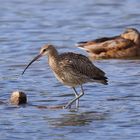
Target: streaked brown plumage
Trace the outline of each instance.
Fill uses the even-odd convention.
[[[139,57],[140,55],[140,35],[139,31],[133,28],[129,28],[125,30],[125,32],[118,36],[110,37],[105,37],[101,38],[91,41],[80,42],[78,43],[78,47],[87,51],[88,52],[90,57],[94,59],[99,59],[116,58],[126,58]]]
[[[42,56],[47,55],[48,57],[48,61],[49,65],[54,73],[54,74],[56,77],[62,84],[72,87],[75,93],[76,98],[75,98],[66,105],[65,108],[66,108],[70,107],[72,103],[76,101],[76,107],[78,107],[79,102],[79,98],[84,95],[84,91],[82,87],[82,84],[89,82],[98,82],[106,85],[107,83],[107,77],[105,77],[105,73],[94,65],[92,63],[87,57],[83,55],[70,52],[61,54],[58,54],[58,53],[54,46],[52,45],[47,44],[41,49],[40,54],[36,57],[29,63],[25,69],[22,74],[24,74],[25,70],[36,60]],[[79,86],[80,84],[82,93],[80,94],[78,94],[75,88],[75,87]]]

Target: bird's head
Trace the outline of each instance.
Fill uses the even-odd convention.
[[[44,45],[41,49],[39,54],[28,64],[22,73],[22,76],[26,70],[30,65],[41,57],[45,55],[48,55],[52,52],[54,52],[52,51],[56,49],[52,46],[54,45],[49,44],[45,44],[47,45]]]
[[[50,54],[50,52],[54,49],[53,45],[49,44],[47,44],[43,46],[40,50],[40,54],[38,54],[42,56]]]
[[[137,42],[137,40],[138,40],[140,36],[139,31],[133,28],[128,28],[123,32],[125,33],[121,34],[121,38],[122,37],[126,39],[133,40],[131,41]]]

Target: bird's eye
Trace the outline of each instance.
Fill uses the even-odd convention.
[[[125,33],[129,33],[129,31],[125,31]]]
[[[43,52],[46,52],[47,50],[48,49],[43,49]]]

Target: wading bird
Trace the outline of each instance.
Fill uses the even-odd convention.
[[[49,65],[57,79],[63,84],[69,86],[73,89],[75,94],[75,98],[69,102],[68,102],[64,108],[70,108],[73,103],[76,102],[76,108],[78,108],[79,104],[79,98],[83,96],[84,95],[84,91],[82,85],[83,84],[89,82],[96,82],[101,83],[107,85],[107,77],[105,76],[105,72],[104,72],[95,66],[87,57],[83,55],[70,52],[66,53],[59,54],[58,52],[53,45],[47,44],[41,48],[39,55],[38,55],[27,65],[22,74],[24,74],[24,73],[29,66],[35,61],[42,56],[48,56],[48,61]],[[81,92],[79,95],[78,92],[76,90],[77,85],[81,87]]]
[[[90,57],[94,59],[100,59],[117,58],[125,58],[140,57],[140,35],[139,31],[133,28],[127,28],[121,35],[112,37],[105,37],[97,39],[91,41],[79,42],[77,45],[77,47],[82,48],[80,49],[86,50],[89,54]]]

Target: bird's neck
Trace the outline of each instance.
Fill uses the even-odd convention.
[[[53,50],[49,52],[48,58],[48,62],[51,68],[54,69],[52,68],[57,67],[58,53],[56,49],[54,48]]]

